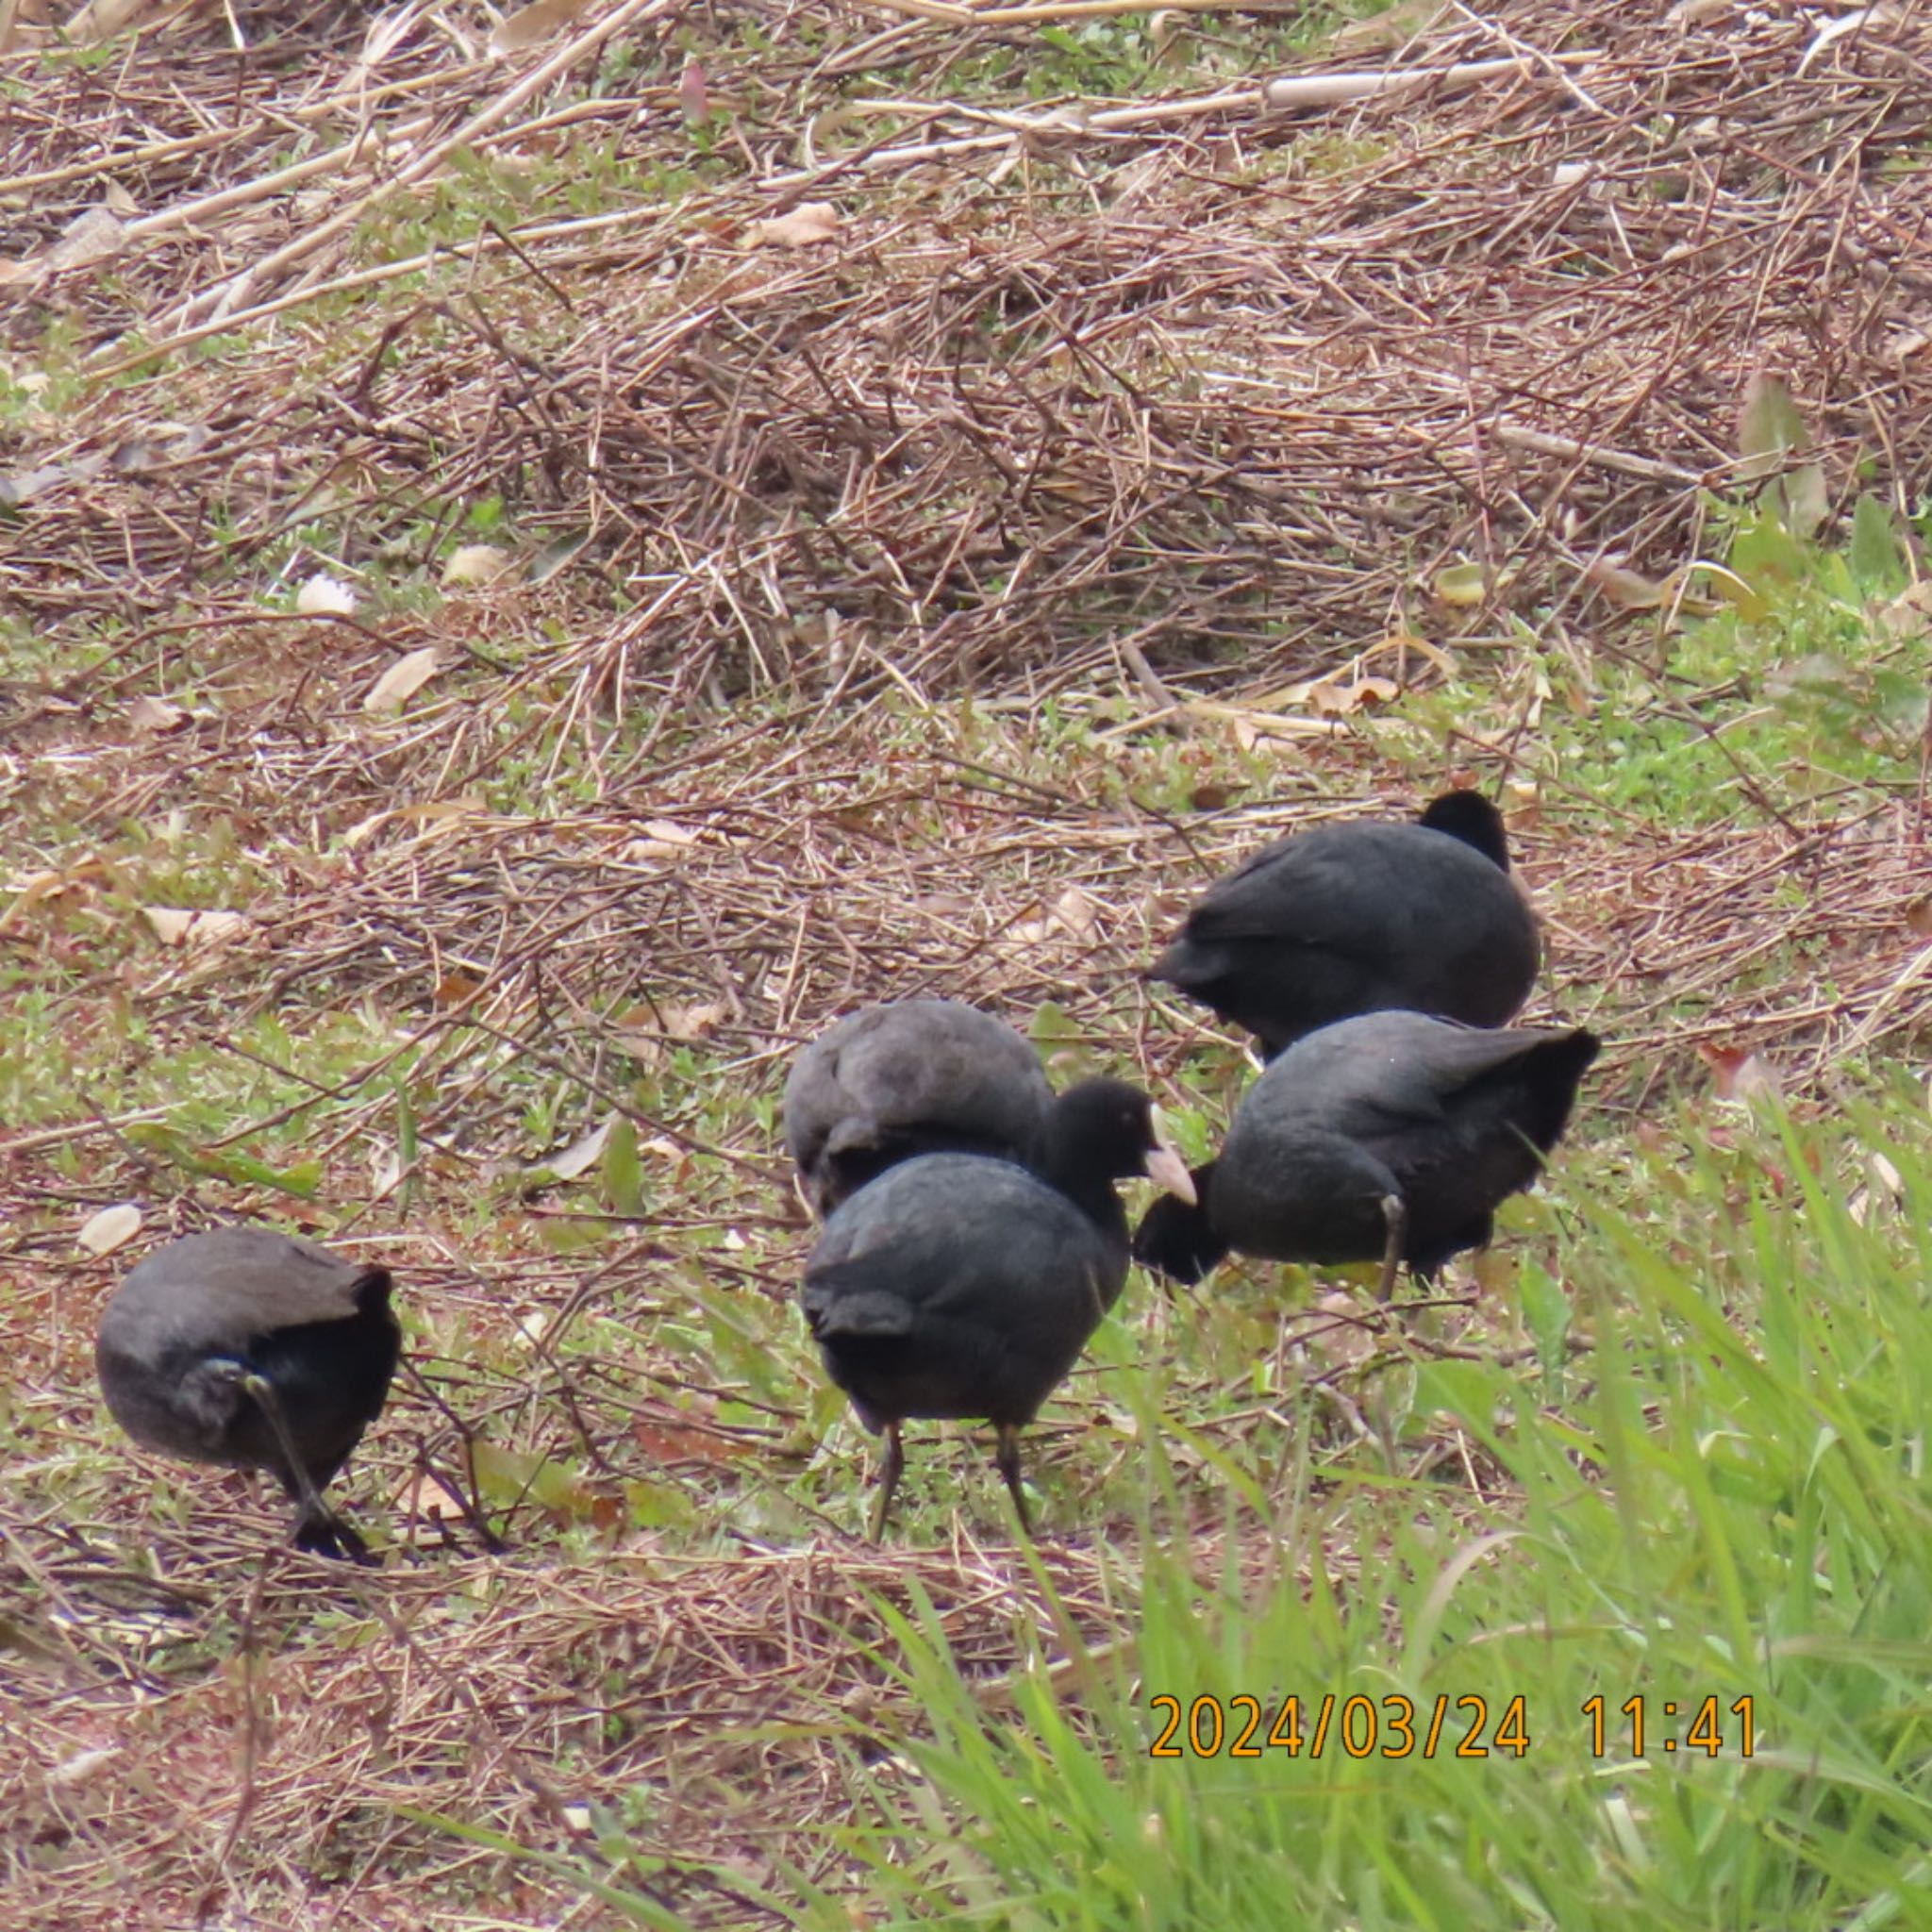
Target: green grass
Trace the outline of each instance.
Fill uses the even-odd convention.
[[[1932,686],[1932,625],[1911,603],[1896,601],[1907,581],[1893,520],[1869,498],[1840,542],[1829,547],[1792,539],[1770,511],[1734,504],[1714,507],[1716,545],[1736,579],[1692,584],[1701,591],[1723,591],[1726,601],[1672,625],[1638,621],[1607,627],[1587,653],[1523,625],[1511,643],[1511,669],[1491,688],[1458,681],[1402,704],[1382,734],[1409,745],[1459,733],[1480,740],[1513,740],[1526,712],[1539,727],[1521,747],[1525,769],[1598,809],[1680,829],[1736,816],[1836,817],[1861,797],[1909,792],[1919,782]],[[1911,534],[1920,546],[1932,529],[1932,514],[1921,514]]]

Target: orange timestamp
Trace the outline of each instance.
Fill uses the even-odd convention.
[[[1315,1699],[1291,1694],[1277,1701],[1247,1694],[1149,1697],[1150,1712],[1165,1720],[1148,1749],[1154,1759],[1202,1758],[1261,1759],[1274,1753],[1317,1760],[1331,1750],[1353,1759],[1451,1757],[1464,1759],[1526,1756],[1533,1743],[1526,1697],[1521,1694],[1494,1703],[1479,1694],[1439,1695],[1423,1706],[1403,1694],[1339,1696],[1331,1692]],[[1757,1744],[1755,1699],[1746,1693],[1724,1707],[1716,1694],[1676,1702],[1634,1696],[1614,1707],[1599,1693],[1582,1704],[1585,1749],[1596,1758],[1620,1755],[1626,1740],[1630,1757],[1733,1753],[1749,1759]]]
[[[1278,1752],[1291,1758],[1321,1759],[1330,1746],[1350,1758],[1461,1757],[1486,1758],[1494,1753],[1523,1757],[1531,1746],[1526,1700],[1522,1694],[1497,1704],[1492,1726],[1491,1700],[1483,1696],[1439,1694],[1425,1707],[1398,1692],[1375,1698],[1361,1693],[1340,1698],[1332,1692],[1316,1699],[1289,1694],[1277,1704],[1250,1695],[1179,1697],[1164,1694],[1149,1698],[1150,1709],[1167,1718],[1148,1753],[1153,1758],[1218,1757],[1258,1759]]]

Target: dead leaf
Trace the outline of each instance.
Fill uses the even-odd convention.
[[[1341,26],[1328,37],[1329,43],[1338,53],[1388,52],[1425,34],[1450,10],[1442,0],[1402,0],[1391,9]]]
[[[622,861],[638,862],[678,857],[683,851],[700,842],[703,837],[701,832],[666,820],[650,820],[642,828],[642,835],[627,841],[615,856]]]
[[[432,1475],[423,1473],[405,1492],[402,1506],[405,1514],[421,1521],[438,1524],[459,1523],[466,1520],[467,1513],[460,1500],[444,1485]]]
[[[558,1154],[542,1157],[527,1165],[526,1174],[553,1176],[559,1180],[572,1180],[588,1172],[602,1159],[616,1116],[612,1115]]]
[[[1033,917],[1012,924],[1007,930],[1007,938],[1023,945],[1034,945],[1063,935],[1086,944],[1098,936],[1098,925],[1091,900],[1076,886],[1070,886],[1051,903],[1040,902]]]
[[[491,35],[488,44],[491,55],[499,56],[531,46],[550,38],[579,16],[588,0],[533,0],[531,4],[515,10],[500,21]]]
[[[57,273],[106,259],[119,253],[125,239],[125,224],[112,208],[103,203],[86,208],[70,222],[59,236],[39,258],[38,267],[44,273]]]
[[[106,40],[152,4],[152,0],[91,0],[67,21],[64,36],[77,45],[86,45]]]
[[[1263,738],[1287,738],[1329,737],[1339,730],[1338,721],[1323,718],[1273,716],[1267,712],[1203,700],[1191,701],[1183,708],[1191,715],[1224,723],[1240,750],[1250,753]]]
[[[142,1209],[130,1203],[123,1203],[101,1210],[91,1217],[78,1231],[76,1239],[80,1245],[98,1257],[106,1255],[122,1246],[138,1232],[142,1224]]]
[[[690,1424],[640,1417],[632,1425],[632,1437],[652,1460],[661,1465],[693,1461],[714,1467],[727,1467],[747,1454],[750,1444]]]
[[[232,941],[249,930],[252,922],[242,912],[218,909],[188,909],[143,906],[142,914],[162,944],[192,949],[209,947]]]
[[[443,974],[436,983],[432,991],[432,1003],[440,1008],[448,1009],[465,1005],[483,990],[485,980],[459,971],[451,971]]]
[[[42,466],[30,470],[0,474],[0,504],[18,506],[49,490],[64,484],[86,484],[105,471],[109,458],[104,453],[95,453],[62,463]]]
[[[779,216],[751,224],[747,233],[752,245],[799,248],[829,242],[839,238],[841,225],[841,215],[833,204],[822,202],[802,203]]]
[[[65,465],[44,465],[34,469],[0,474],[0,507],[21,507],[45,491],[68,480],[68,473]],[[0,286],[8,278],[0,275]]]
[[[118,474],[135,475],[145,474],[167,463],[183,460],[198,453],[212,441],[212,432],[204,425],[163,422],[129,436],[115,445],[108,455],[109,466]]]
[[[1282,1344],[1305,1353],[1325,1370],[1357,1364],[1376,1351],[1379,1341],[1373,1324],[1363,1318],[1361,1308],[1351,1295],[1330,1291],[1287,1317],[1281,1327]]]
[[[1092,900],[1076,885],[1070,885],[1054,902],[1050,909],[1050,919],[1075,941],[1090,942],[1099,938],[1099,926]]]
[[[1868,1184],[1856,1189],[1847,1202],[1847,1212],[1857,1224],[1865,1225],[1873,1202],[1881,1200],[1894,1211],[1906,1205],[1906,1195],[1902,1177],[1896,1166],[1883,1154],[1874,1149],[1867,1157]]]
[[[144,694],[135,698],[128,706],[125,715],[131,729],[141,734],[159,734],[175,730],[187,721],[189,714],[182,708],[165,700]]]
[[[1355,661],[1359,665],[1374,658],[1384,655],[1395,656],[1399,663],[1410,654],[1419,655],[1435,666],[1444,678],[1455,678],[1458,666],[1452,653],[1416,633],[1406,629],[1391,633],[1365,647]]]
[[[1493,593],[1498,594],[1515,580],[1516,572],[1507,571],[1491,574],[1480,562],[1466,561],[1443,567],[1437,574],[1430,590],[1438,601],[1455,608],[1473,608],[1480,606]]]
[[[345,616],[354,614],[357,605],[355,593],[349,586],[325,573],[318,573],[308,578],[298,591],[295,606],[296,612],[305,615],[329,614]]]
[[[377,812],[360,821],[341,837],[343,848],[352,850],[368,841],[376,831],[392,823],[414,823],[423,824],[426,835],[436,829],[452,829],[468,819],[484,813],[485,800],[475,793]]]
[[[509,553],[489,544],[471,544],[458,547],[445,560],[441,575],[442,584],[490,584],[509,575],[516,570],[516,559]]]
[[[1664,584],[1655,582],[1625,567],[1599,558],[1589,565],[1584,572],[1585,579],[1596,587],[1613,607],[1625,609],[1648,609],[1661,608],[1668,600],[1669,591]]]
[[[444,662],[441,647],[430,645],[409,652],[391,664],[370,690],[363,701],[362,709],[369,714],[392,714],[398,712],[412,695],[437,675]]]
[[[57,1788],[69,1789],[86,1785],[109,1765],[117,1762],[125,1754],[120,1746],[97,1746],[82,1750],[49,1769],[45,1774],[47,1783]]]
[[[593,533],[588,526],[565,531],[539,548],[530,561],[527,575],[532,583],[541,584],[574,560],[591,542]]]
[[[1889,633],[1901,638],[1923,637],[1932,625],[1932,579],[1921,579],[1883,605],[1878,611],[1879,622]]]
[[[1540,823],[1542,800],[1540,786],[1534,780],[1511,779],[1505,784],[1506,809],[1508,825],[1511,830],[1534,830]]]
[[[726,1008],[722,1003],[707,1002],[686,1006],[663,1003],[658,1008],[661,1031],[671,1039],[688,1042],[710,1038],[726,1016]]]
[[[346,98],[366,86],[373,72],[390,58],[411,37],[421,19],[407,8],[376,16],[367,30],[359,58],[347,72],[341,86],[341,96]]]
[[[695,58],[688,58],[681,72],[678,89],[680,109],[688,126],[703,123],[708,116],[709,108],[707,77],[702,63]]]
[[[14,894],[12,903],[0,911],[0,928],[4,928],[17,914],[42,904],[56,901],[108,875],[106,867],[98,859],[89,858],[62,870],[44,870],[0,882],[0,891]]]
[[[1700,1044],[1698,1052],[1711,1069],[1713,1092],[1719,1100],[1745,1105],[1757,1100],[1780,1100],[1783,1093],[1782,1083],[1771,1063],[1756,1052],[1741,1048]]]
[[[1892,25],[1900,17],[1898,10],[1891,6],[1881,4],[1856,9],[1827,21],[1820,26],[1796,65],[1793,77],[1802,78],[1817,58],[1839,39],[1870,26],[1875,28]]]
[[[1390,701],[1400,695],[1401,688],[1394,680],[1377,676],[1367,676],[1344,683],[1335,680],[1319,680],[1308,686],[1306,694],[1307,708],[1316,716],[1346,716],[1370,706]]]

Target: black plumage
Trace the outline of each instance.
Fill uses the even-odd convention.
[[[365,1560],[362,1538],[324,1505],[320,1492],[340,1470],[383,1406],[400,1353],[400,1327],[390,1307],[391,1277],[386,1268],[350,1261],[315,1242],[252,1226],[231,1226],[181,1238],[147,1257],[129,1273],[102,1311],[95,1359],[108,1407],[129,1436],[143,1446],[184,1458],[270,1471],[299,1506],[292,1539],[299,1548]]]
[[[977,1155],[941,1152],[902,1162],[858,1191],[832,1213],[808,1262],[800,1301],[831,1378],[850,1396],[861,1422],[889,1440],[872,1534],[882,1532],[903,1465],[900,1425],[908,1418],[987,1418],[997,1431],[997,1461],[1024,1526],[1028,1519],[1020,1484],[1018,1433],[1066,1374],[1124,1285],[1129,1258],[1127,1225],[1114,1180],[1141,1173],[1188,1191],[1187,1169],[1163,1141],[1146,1095],[1120,1081],[1096,1078],[1069,1089],[1049,1109],[1025,1165]]]
[[[1268,1058],[1320,1027],[1357,1014],[1402,1008],[1486,1028],[1503,1024],[1522,1008],[1533,987],[1540,961],[1540,935],[1527,901],[1509,873],[1506,833],[1495,808],[1474,791],[1457,790],[1434,800],[1417,824],[1362,821],[1322,826],[1269,845],[1208,889],[1147,975],[1174,987],[1257,1037]]]
[[[1489,1242],[1494,1209],[1509,1195],[1529,1186],[1567,1124],[1580,1078],[1598,1054],[1600,1041],[1586,1029],[1468,1029],[1411,1012],[1385,1011],[1352,1018],[1305,1038],[1269,1064],[1243,1097],[1219,1157],[1193,1174],[1197,1202],[1157,1201],[1138,1229],[1133,1249],[1141,1261],[1183,1283],[1196,1281],[1230,1251],[1276,1260],[1331,1264],[1383,1258],[1382,1295],[1390,1293],[1398,1259],[1426,1280],[1455,1253]]]
[[[944,1000],[913,1000],[870,1006],[841,1019],[799,1051],[788,1077],[783,1103],[784,1137],[812,1207],[822,1217],[886,1169],[918,1155],[950,1150],[1020,1158],[1032,1144],[1054,1096],[1037,1054],[1029,1042],[1006,1023],[969,1006]]]

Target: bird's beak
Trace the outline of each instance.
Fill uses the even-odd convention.
[[[1158,1106],[1152,1109],[1152,1125],[1156,1144],[1146,1157],[1143,1172],[1166,1191],[1187,1204],[1193,1205],[1197,1203],[1197,1191],[1185,1162],[1167,1138],[1164,1119]]]

